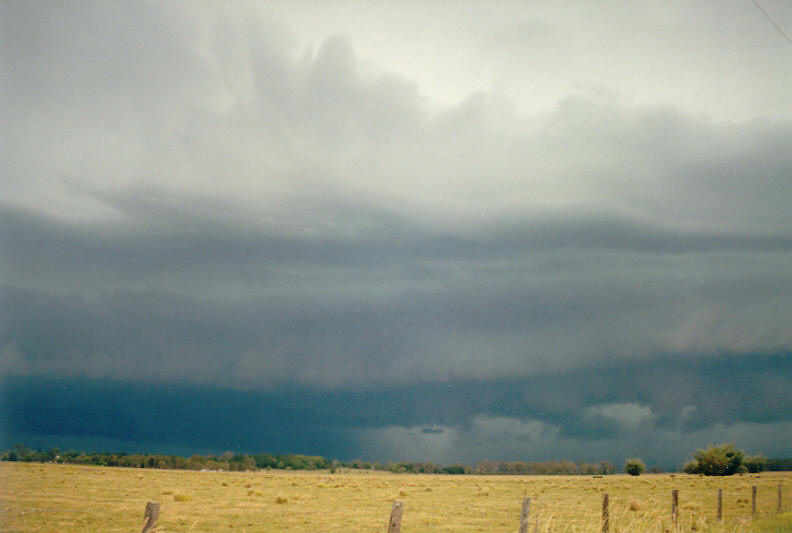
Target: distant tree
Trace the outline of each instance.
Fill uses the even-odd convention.
[[[440,466],[436,465],[431,462],[427,462],[420,465],[420,472],[423,473],[432,474],[440,471]]]
[[[772,458],[767,460],[767,470],[772,471],[792,471],[792,458]]]
[[[749,473],[756,473],[761,472],[767,469],[767,459],[762,455],[756,455],[752,456],[746,456],[743,461],[743,463]]]
[[[14,447],[9,453],[9,461],[24,461],[26,456],[29,452],[24,444],[18,443]]]
[[[56,447],[52,447],[44,453],[42,455],[43,460],[51,462],[59,459],[60,455],[60,449]]]
[[[478,474],[490,474],[494,473],[496,468],[496,464],[494,461],[487,459],[483,459],[478,462],[476,466],[476,470]]]
[[[140,468],[144,467],[145,463],[145,456],[138,454],[131,454],[133,455],[128,455],[124,457],[122,462],[122,466]]]
[[[257,468],[261,469],[268,468],[272,468],[276,463],[275,457],[270,454],[262,453],[253,455]]]
[[[641,459],[627,459],[625,465],[624,471],[629,474],[633,476],[638,476],[642,473],[646,471],[646,467]]]
[[[197,454],[193,454],[187,461],[187,465],[186,468],[193,470],[200,470],[206,468],[207,462],[209,461],[208,458],[202,456]]]
[[[684,470],[687,473],[700,474],[711,476],[721,476],[730,475],[747,471],[744,461],[744,453],[740,450],[735,449],[734,444],[722,444],[720,445],[713,445],[705,449],[699,449],[694,455],[694,459],[685,465]]]
[[[601,461],[597,463],[599,468],[599,473],[606,475],[610,474],[614,474],[618,472],[617,466],[608,461]]]

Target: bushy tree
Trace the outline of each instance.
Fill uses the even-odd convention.
[[[633,476],[637,476],[646,471],[646,467],[641,459],[627,459],[624,468],[625,472]]]
[[[722,444],[720,445],[713,445],[705,449],[699,449],[694,455],[694,459],[685,465],[684,470],[687,473],[693,473],[714,476],[721,476],[730,475],[747,471],[744,461],[745,457],[743,451],[735,449],[734,444]]]

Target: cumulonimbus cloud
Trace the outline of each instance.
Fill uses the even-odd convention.
[[[127,4],[68,8],[21,3],[2,5],[3,122],[12,134],[0,148],[6,195],[0,211],[3,328],[0,334],[3,374],[144,382],[161,386],[210,385],[262,394],[288,386],[340,395],[339,409],[355,400],[374,413],[383,404],[418,395],[405,404],[420,415],[398,424],[462,428],[480,416],[538,420],[555,428],[563,438],[616,438],[624,429],[601,405],[651,405],[651,424],[683,430],[729,422],[717,405],[735,377],[707,381],[707,360],[759,376],[738,410],[746,424],[788,421],[788,408],[777,392],[789,381],[786,355],[792,348],[792,247],[788,201],[792,194],[791,122],[784,117],[725,122],[665,105],[630,105],[611,90],[560,95],[553,110],[528,114],[502,93],[484,90],[448,107],[428,107],[417,84],[396,74],[384,75],[356,57],[354,42],[342,36],[328,38],[315,50],[301,48],[281,25],[258,15]],[[605,369],[639,382],[633,395],[596,395],[580,376],[591,369],[620,391]],[[713,401],[669,405],[655,393],[667,368],[668,378]],[[535,398],[520,405],[495,393],[505,380],[530,380],[551,402]],[[356,417],[336,425],[380,430],[397,420],[383,415],[377,424]],[[467,395],[434,396],[433,389],[464,381]],[[391,397],[353,395],[388,385]],[[437,410],[447,403],[467,407],[458,412]],[[492,402],[461,402],[469,393]]]

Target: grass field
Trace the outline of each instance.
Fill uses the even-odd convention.
[[[783,485],[784,511],[792,511],[792,473],[768,473],[720,478],[660,474],[639,476],[459,476],[390,474],[377,472],[294,472],[280,471],[245,473],[156,470],[8,462],[0,464],[0,524],[3,532],[139,532],[146,501],[161,502],[160,532],[348,532],[385,533],[393,499],[405,502],[402,533],[464,532],[517,532],[523,496],[531,498],[530,532],[599,532],[602,492],[610,494],[611,532],[670,532],[671,490],[679,489],[680,529],[687,531],[790,531],[792,515],[775,516],[778,484]],[[723,489],[724,522],[716,523],[717,488]],[[751,485],[758,486],[757,518],[751,519]]]

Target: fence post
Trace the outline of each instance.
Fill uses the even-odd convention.
[[[757,490],[757,486],[755,485],[753,486],[752,487],[752,515],[755,515],[756,513]]]
[[[777,511],[779,514],[782,510],[782,485],[778,483],[777,492],[778,496],[777,507]]]
[[[602,533],[608,533],[609,529],[609,497],[607,493],[603,493],[602,504]]]
[[[159,503],[152,502],[148,502],[146,505],[144,517],[144,521],[142,526],[141,533],[147,533],[153,530],[157,525],[159,515],[160,507]]]
[[[671,511],[672,517],[672,522],[674,527],[678,527],[678,489],[672,489],[672,507]]]
[[[717,518],[718,522],[722,522],[722,489],[718,489],[718,493],[717,514]]]
[[[403,509],[403,503],[398,501],[394,501],[390,518],[388,530],[388,533],[399,533],[400,531],[401,522]]]
[[[530,498],[524,498],[522,504],[521,519],[519,529],[519,533],[528,533],[529,518],[530,506]]]

